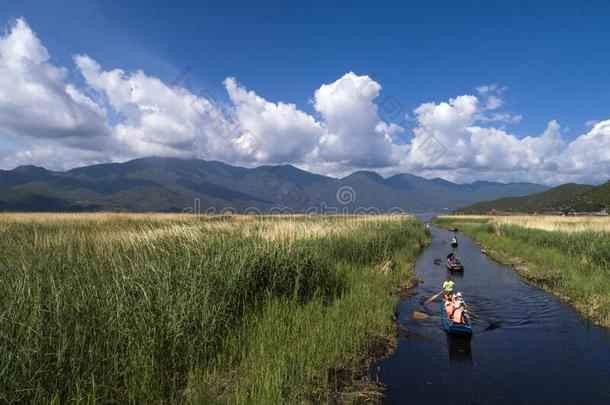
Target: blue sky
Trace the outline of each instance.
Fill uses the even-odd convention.
[[[300,111],[319,121],[324,128],[345,126],[332,124],[327,116],[336,113],[316,107],[314,94],[324,84],[332,84],[347,73],[368,77],[383,88],[373,102],[378,105],[390,96],[422,126],[413,110],[426,103],[439,104],[463,95],[477,95],[480,105],[486,102],[477,87],[496,84],[494,95],[501,99],[501,106],[487,110],[487,117],[500,112],[509,119],[480,119],[467,125],[502,130],[517,138],[542,135],[554,119],[563,142],[568,143],[591,131],[591,121],[610,120],[610,45],[609,2],[532,1],[330,2],[242,2],[134,1],[124,4],[112,1],[4,1],[0,6],[0,21],[9,33],[16,19],[22,18],[51,56],[47,63],[68,69],[68,81],[90,96],[92,87],[103,100],[98,102],[106,109],[110,128],[125,115],[120,106],[111,106],[111,94],[87,81],[73,59],[74,55],[87,55],[106,71],[121,68],[127,75],[139,70],[168,84],[188,67],[192,94],[204,89],[237,111],[247,103],[237,95],[231,98],[224,79],[234,76],[239,89],[255,91],[256,96],[271,103],[292,103]],[[416,159],[400,164],[390,158],[370,159],[333,152],[315,152],[316,158],[301,160],[295,157],[306,150],[299,144],[295,153],[262,153],[253,160],[208,153],[201,156],[245,164],[286,162],[336,175],[363,167],[386,173],[407,170],[420,174],[468,181],[477,178],[544,181],[555,166],[541,163],[537,176],[526,175],[532,168],[522,164],[512,175],[501,175],[508,167],[491,168],[493,157],[482,156],[479,163],[455,167],[441,161],[421,163]],[[33,144],[31,136],[9,128],[0,133],[0,141],[8,151]],[[550,183],[573,179],[598,181],[608,174],[603,157],[601,178],[584,171],[571,177],[570,168]],[[105,160],[86,152],[91,158],[72,159],[74,164]],[[147,150],[141,148],[123,157],[139,156]],[[60,162],[45,162],[43,158],[35,163],[62,166]],[[408,144],[412,135],[408,129],[402,136]],[[607,146],[606,135],[595,146]],[[451,142],[442,142],[445,149],[453,150]],[[6,165],[23,160],[9,157]],[[106,158],[113,160],[122,158],[116,153]],[[58,146],[74,148],[75,142]],[[429,133],[439,130],[432,124]],[[434,137],[442,141],[443,133]],[[556,156],[565,151],[565,144]]]

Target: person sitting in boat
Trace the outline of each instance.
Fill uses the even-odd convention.
[[[457,248],[458,244],[457,238],[454,235],[451,240],[451,247],[453,248]]]
[[[456,262],[456,257],[454,252],[452,252],[447,255],[447,261],[449,265],[454,265]]]
[[[457,302],[461,302],[463,306],[464,304],[465,306],[465,302],[460,291],[455,294],[453,294],[451,300],[454,306]]]
[[[454,323],[465,323],[463,302],[460,300],[456,300],[452,316],[452,319]]]
[[[447,301],[445,301],[445,310],[449,319],[451,319],[453,314],[454,308],[454,307],[451,301],[449,300]]]
[[[455,283],[451,280],[450,276],[447,276],[445,281],[442,286],[445,292],[452,293],[453,288]]]

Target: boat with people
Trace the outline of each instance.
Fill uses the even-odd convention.
[[[468,338],[472,336],[473,328],[470,317],[466,310],[465,310],[463,301],[460,302],[461,298],[461,293],[459,298],[456,302],[456,304],[452,303],[449,299],[445,298],[441,305],[441,318],[444,330],[453,336],[458,337],[464,337]],[[452,319],[447,312],[447,306],[453,308],[454,304],[457,308],[461,307],[461,322],[457,322]],[[453,309],[450,311],[453,313]]]
[[[458,241],[456,237],[454,237],[456,236],[452,237],[450,244],[453,250],[457,249],[458,245]]]
[[[464,269],[463,265],[460,260],[455,254],[456,253],[452,252],[447,255],[446,264],[447,269],[451,271],[463,271]]]

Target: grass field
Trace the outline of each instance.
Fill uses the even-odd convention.
[[[572,304],[586,316],[602,326],[610,327],[610,290],[608,286],[610,282],[610,217],[516,216],[443,216],[436,219],[435,223],[445,227],[452,226],[456,227],[482,244],[492,256],[502,262],[515,265],[518,272],[540,287],[551,292]]]
[[[430,238],[422,224],[409,217],[275,217],[215,216],[211,217],[150,214],[0,214],[0,269],[0,402],[181,402],[279,403],[349,401],[361,398],[367,384],[354,385],[354,379],[362,374],[372,351],[381,355],[395,333],[393,319],[399,286],[414,283],[412,264],[416,253]]]

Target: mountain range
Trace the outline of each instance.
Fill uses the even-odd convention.
[[[569,183],[546,190],[542,192],[520,197],[508,197],[490,201],[476,203],[456,211],[460,214],[516,213],[583,213],[610,212],[610,180],[604,184],[597,186]]]
[[[229,207],[239,212],[251,209],[265,213],[275,207],[286,207],[296,212],[303,212],[312,207],[341,212],[352,212],[360,207],[369,208],[374,207],[382,213],[396,207],[408,212],[436,212],[451,211],[479,201],[490,200],[508,196],[522,196],[547,190],[546,186],[529,183],[502,183],[479,181],[468,184],[457,184],[439,178],[427,179],[409,174],[398,174],[385,179],[375,172],[358,171],[339,179],[311,173],[289,165],[248,168],[232,166],[221,162],[192,159],[150,157],[137,159],[122,163],[97,164],[61,172],[34,166],[20,166],[12,170],[0,170],[0,211],[136,211],[182,212],[190,207],[206,212],[219,212]]]

